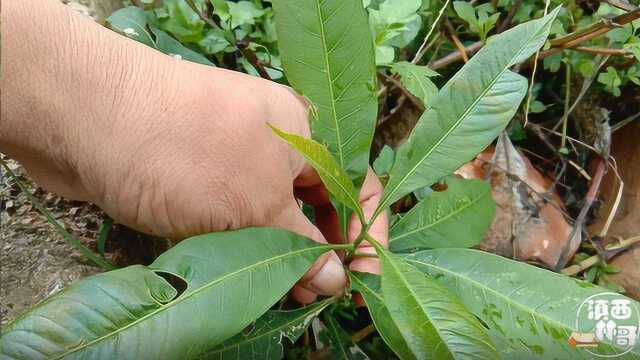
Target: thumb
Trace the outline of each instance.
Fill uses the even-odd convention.
[[[347,282],[345,272],[342,263],[337,255],[333,250],[318,258],[314,264],[298,283],[297,286],[303,289],[294,289],[294,297],[299,301],[305,303],[313,301],[313,294],[320,295],[338,295],[343,292]],[[283,210],[272,225],[283,228],[307,237],[319,243],[328,243],[318,228],[314,226],[304,214],[294,200],[290,205]]]

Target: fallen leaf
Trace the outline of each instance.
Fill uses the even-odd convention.
[[[484,179],[490,181],[492,188],[492,194],[497,205],[496,217],[485,238],[479,246],[480,249],[519,260],[540,262],[553,269],[558,263],[569,239],[572,229],[563,216],[564,206],[558,194],[551,189],[554,183],[534,168],[530,161],[513,146],[506,135],[501,135],[496,145],[488,148],[471,161],[455,172],[466,178]],[[571,256],[577,250],[577,246],[570,246],[569,252]]]

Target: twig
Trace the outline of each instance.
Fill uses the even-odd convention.
[[[461,55],[462,60],[466,63],[470,60],[467,54],[464,46],[458,37],[456,32],[452,25],[448,19],[446,19],[445,22],[445,26],[450,37],[456,48],[457,48]]]
[[[376,331],[376,326],[375,328],[374,324],[369,324],[369,325],[362,329],[352,334],[351,339],[353,343],[357,343],[364,339],[372,333]]]
[[[575,275],[587,269],[601,261],[601,256],[598,254],[590,257],[584,260],[577,264],[572,265],[561,270],[561,273],[566,275],[571,276]],[[640,242],[640,236],[635,236],[621,241],[617,244],[611,245],[606,247],[604,251],[613,251],[620,250],[628,248],[633,245]],[[606,257],[605,261],[614,255]]]
[[[616,212],[621,200],[624,188],[624,182],[618,170],[617,162],[616,162],[615,158],[610,155],[608,157],[607,166],[612,169],[619,183],[618,192],[616,199],[603,228],[600,233],[600,237],[604,237],[607,233],[610,225]],[[598,154],[600,154],[598,150],[592,146],[573,138],[569,136],[565,136],[570,142],[575,142],[589,149]],[[543,126],[536,125],[536,129],[541,129],[557,136],[561,136],[561,134],[553,130],[542,127]]]
[[[640,118],[640,112],[637,113],[626,118],[620,121],[611,127],[611,129],[612,133],[618,130],[624,126],[639,118]]]
[[[528,117],[530,106],[531,101],[533,94],[533,89],[535,82],[535,77],[538,63],[540,54],[540,50],[538,49],[535,54],[533,61],[533,68],[531,78],[528,89],[527,94],[527,98],[525,103],[524,112],[524,116],[525,120],[523,126],[526,127],[528,123]],[[545,1],[544,16],[547,16],[550,0]]]
[[[430,29],[423,40],[423,41],[416,53],[414,59],[410,62],[415,65],[422,57],[426,51],[425,45],[426,46],[429,38],[433,32],[442,16],[449,4],[450,0],[446,0],[445,3],[440,10]]]
[[[552,48],[548,50],[541,52],[537,60],[542,59],[566,49],[574,48],[580,44],[614,29],[640,18],[640,8],[610,19],[603,19],[585,28],[577,30],[570,34],[550,41]],[[460,60],[462,57],[460,50],[455,51],[433,62],[429,68],[436,70]],[[465,48],[465,53],[471,55],[478,51],[482,46],[482,42],[478,41],[470,45]]]
[[[602,57],[597,56],[595,59],[597,63],[597,65],[592,75],[584,81],[583,81],[581,89],[576,99],[569,109],[567,115],[568,116],[572,113],[584,96],[597,77],[603,65],[608,61],[609,55]],[[564,120],[564,116],[554,125],[555,126],[551,129],[556,130]]]
[[[604,2],[609,4],[610,5],[626,11],[633,11],[638,9],[638,7],[623,0],[601,0]]]
[[[617,164],[615,158],[609,156],[614,165],[608,164],[613,170],[616,177],[619,183],[618,190],[614,203],[609,213],[604,225],[599,234],[600,237],[604,238],[607,234],[614,217],[617,212],[621,200],[623,195],[624,186],[624,182],[621,177],[617,169]]]
[[[553,186],[548,189],[543,193],[539,192],[518,175],[507,170],[498,165],[494,162],[490,160],[486,160],[477,158],[477,159],[484,163],[488,164],[492,167],[499,170],[505,174],[508,178],[512,178],[516,181],[524,185],[534,194],[541,198],[544,202],[549,204],[561,213],[562,213],[565,218],[569,220],[573,220],[570,215],[566,211],[556,204],[553,198],[546,194],[551,193]]]
[[[510,8],[505,18],[499,25],[496,30],[497,33],[500,33],[507,29],[511,24],[515,15],[517,12],[523,1],[524,0],[516,0]]]
[[[208,17],[206,13],[200,11],[197,7],[193,0],[186,0],[186,2],[193,11],[198,15],[200,19],[209,25],[213,28],[217,30],[222,30],[218,24],[212,19]]]
[[[565,67],[565,91],[564,108],[564,112],[562,120],[562,134],[560,147],[560,151],[567,155],[568,151],[566,148],[566,144],[567,126],[570,106],[569,106],[571,90],[571,67],[569,62],[566,62]]]
[[[462,54],[459,49],[439,59],[434,61],[429,67],[434,70],[436,70],[447,66],[450,64],[460,60],[462,58]],[[478,41],[464,48],[464,52],[469,56],[474,54],[483,46],[482,42]]]
[[[568,158],[568,163],[573,167],[588,181],[592,181],[592,177],[581,167],[573,161],[569,159]]]
[[[261,60],[257,58],[255,52],[250,49],[247,42],[243,40],[236,44],[238,48],[242,54],[257,71],[261,77],[268,80],[272,80],[263,64]]]
[[[574,226],[567,242],[563,247],[561,254],[555,269],[558,271],[566,265],[570,258],[569,256],[570,249],[576,247],[581,234],[586,217],[594,202],[597,197],[606,168],[605,160],[603,158],[599,158],[596,170],[586,195],[585,202],[574,224]]]
[[[570,48],[574,47],[583,42],[605,33],[613,29],[618,28],[639,18],[640,18],[640,9],[639,9],[615,17],[610,19],[603,19],[586,27],[577,30],[567,35],[551,40],[550,40],[551,47]]]
[[[577,46],[571,49],[573,50],[593,54],[607,55],[618,56],[627,56],[632,55],[631,51],[624,49],[593,47],[581,46]]]
[[[404,87],[400,81],[393,77],[383,73],[379,73],[384,79],[390,82],[397,88],[401,91],[403,95],[407,97],[421,112],[425,110],[424,104],[412,94]]]

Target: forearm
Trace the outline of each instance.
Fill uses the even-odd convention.
[[[2,78],[1,82],[2,110],[0,121],[0,150],[24,163],[35,177],[54,177],[67,178],[53,181],[54,191],[68,193],[66,186],[77,192],[82,186],[72,180],[80,180],[75,174],[85,165],[82,159],[92,156],[78,156],[102,148],[94,142],[108,138],[117,122],[131,121],[132,111],[144,111],[140,105],[141,99],[152,95],[153,85],[160,82],[152,77],[168,77],[172,66],[166,66],[171,59],[151,51],[82,17],[54,0],[39,1],[4,0],[2,12]]]

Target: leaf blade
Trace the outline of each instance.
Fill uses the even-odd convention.
[[[367,171],[370,144],[372,140],[377,107],[373,45],[365,11],[360,0],[275,0],[273,4],[276,17],[276,28],[283,67],[290,83],[297,91],[309,99],[317,109],[318,117],[311,122],[313,139],[326,145],[337,161],[357,183],[361,183]]]
[[[379,276],[368,273],[359,273],[349,272],[352,289],[360,293],[364,300],[377,330],[387,345],[398,355],[400,359],[415,359],[415,357],[407,345],[399,329],[393,321],[389,312],[384,303],[382,296]]]
[[[440,192],[435,192],[423,199],[401,218],[390,230],[389,249],[394,252],[403,252],[422,248],[471,247],[481,242],[484,235],[491,224],[495,215],[496,206],[491,194],[491,187],[485,181],[477,180],[467,180],[451,178],[447,181],[447,190]]]
[[[439,74],[425,66],[415,65],[404,61],[391,64],[391,70],[392,72],[399,75],[401,83],[406,87],[408,91],[422,101],[423,105],[427,108],[431,107],[432,100],[438,95],[438,89],[434,83],[429,78],[434,76],[438,76]]]
[[[147,27],[147,21],[146,16],[143,10],[134,6],[129,6],[116,11],[107,18],[107,22],[111,29],[153,48],[157,48],[152,36]]]
[[[330,249],[328,245],[320,245],[308,239],[281,229],[249,228],[242,230],[197,236],[184,241],[162,255],[150,267],[136,266],[97,275],[74,285],[46,301],[6,328],[0,339],[0,352],[14,358],[72,358],[85,357],[130,359],[149,358],[192,358],[238,332],[266,311],[305,273],[318,256]],[[187,283],[186,289],[180,293],[158,273],[171,274]],[[36,357],[24,356],[27,351],[41,355]],[[31,336],[24,336],[25,332],[35,334]],[[95,296],[97,289],[102,296]],[[260,296],[250,295],[259,292]]]
[[[376,249],[380,259],[382,272],[381,281],[384,301],[392,318],[415,357],[421,359],[499,359],[500,356],[480,323],[471,313],[467,311],[460,301],[441,285],[431,278],[422,273],[396,255],[390,254],[378,244]]]
[[[293,134],[283,131],[269,124],[269,126],[274,132],[279,137],[285,141],[302,155],[317,172],[328,190],[335,198],[358,214],[362,214],[356,191],[351,180],[343,169],[339,166],[334,158],[324,146],[312,140]]]
[[[277,360],[283,357],[282,341],[285,337],[294,343],[314,318],[336,299],[330,298],[297,310],[285,311],[271,310],[257,320],[250,334],[246,335],[241,333],[226,341],[214,349],[204,354],[200,358],[209,359],[232,359]]]
[[[519,25],[494,37],[455,75],[443,86],[434,102],[433,107],[422,115],[407,142],[401,146],[397,153],[397,162],[392,170],[377,214],[390,204],[418,188],[429,185],[441,177],[447,175],[474,156],[490,143],[503,129],[516,111],[526,92],[526,79],[508,70],[509,67],[533,54],[544,42],[548,34],[551,24],[559,9],[557,9],[545,17]]]
[[[575,327],[577,306],[590,295],[609,291],[591,284],[495,255],[472,249],[434,249],[406,255],[407,261],[423,272],[439,278],[447,288],[459,297],[466,307],[490,327],[490,334],[506,358],[531,359],[567,358],[574,359],[592,359],[593,355],[569,345],[568,340]],[[640,359],[640,346],[625,356],[618,357],[624,359]],[[640,304],[631,300],[639,309]]]

